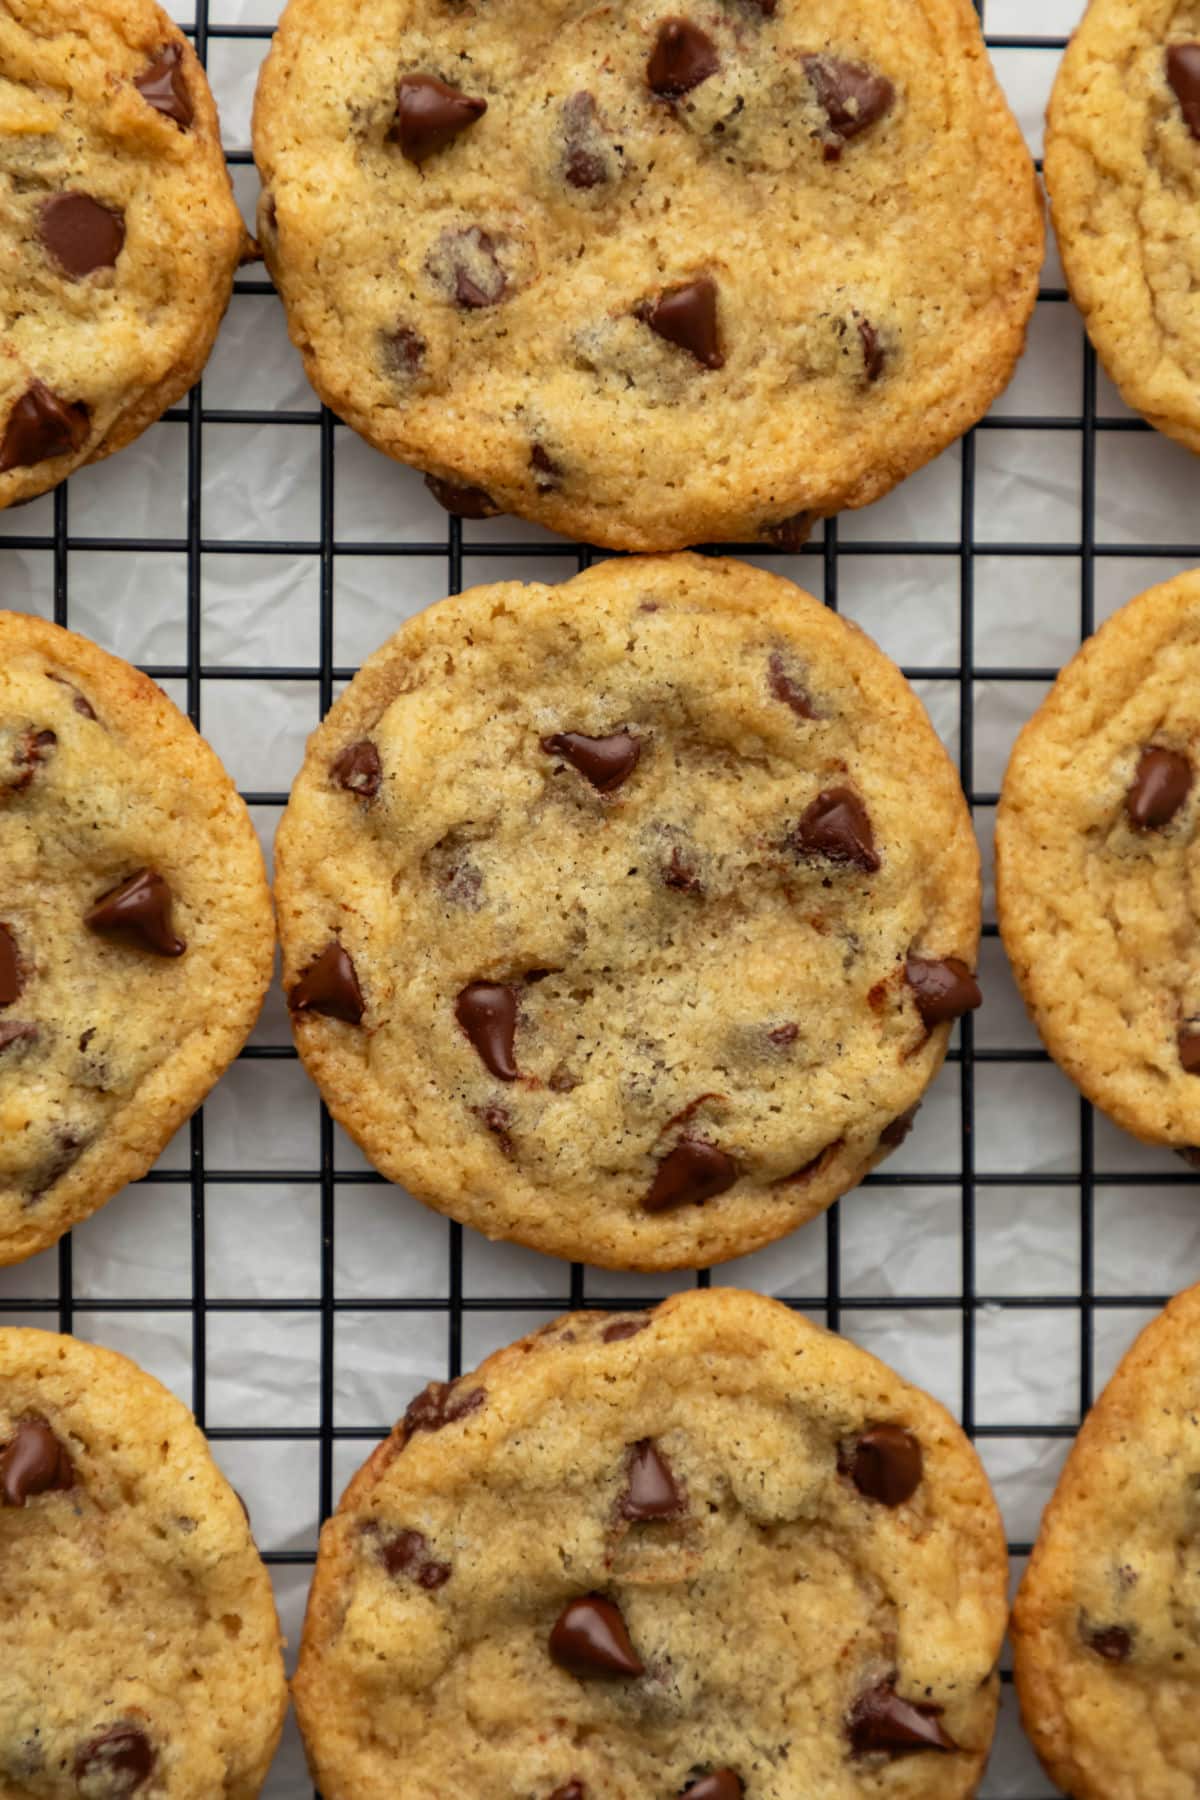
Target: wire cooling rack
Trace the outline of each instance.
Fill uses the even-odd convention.
[[[151,1172],[54,1250],[0,1276],[0,1319],[74,1331],[131,1353],[191,1403],[226,1471],[247,1497],[294,1646],[319,1527],[352,1471],[422,1383],[458,1371],[567,1306],[640,1306],[693,1279],[757,1286],[867,1345],[951,1405],[975,1440],[1002,1501],[1018,1573],[1081,1413],[1143,1321],[1200,1269],[1192,1175],[1096,1118],[1039,1050],[1006,971],[989,903],[981,962],[987,1005],[966,1022],[907,1146],[856,1193],[785,1243],[711,1273],[669,1280],[588,1271],[482,1241],[388,1189],[326,1115],[296,1062],[278,993],[237,1066]],[[306,735],[363,658],[411,612],[462,586],[508,577],[562,580],[600,554],[507,519],[468,525],[441,515],[415,477],[377,457],[315,403],[290,349],[269,281],[244,274],[204,384],[134,447],[30,508],[0,516],[0,603],[55,618],[139,663],[181,703],[234,771],[268,846]],[[1196,463],[1127,413],[1096,367],[1051,255],[1025,362],[1008,394],[965,441],[872,510],[827,524],[823,539],[792,556],[730,547],[795,579],[865,625],[904,666],[956,757],[987,858],[997,791],[1011,740],[1083,635],[1127,597],[1199,560]],[[211,71],[239,197],[253,218],[248,108],[279,0],[201,0],[180,17]],[[1037,153],[1045,98],[1080,0],[986,0],[985,28],[998,70]],[[1053,1793],[1020,1736],[1010,1686],[984,1796],[1031,1800]],[[292,1727],[267,1793],[288,1800],[310,1792]]]

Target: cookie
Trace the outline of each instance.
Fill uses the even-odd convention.
[[[1200,1655],[1196,1626],[1200,1610],[1200,1579],[1194,1554],[1200,1450],[1196,1416],[1200,1407],[1200,1287],[1179,1295],[1138,1337],[1084,1423],[1047,1510],[1016,1603],[1012,1627],[1016,1681],[1025,1726],[1051,1778],[1077,1800],[1181,1800],[1195,1791],[1200,1769],[1195,1720],[1200,1687]]]
[[[997,890],[1000,931],[1026,1004],[1050,1054],[1090,1100],[1142,1141],[1188,1148],[1200,1145],[1200,964],[1195,945],[1193,889],[1200,874],[1197,828],[1200,817],[1200,574],[1191,573],[1146,592],[1117,613],[1075,656],[1018,740],[1003,784],[996,829]]]
[[[247,240],[225,168],[215,107],[203,69],[182,33],[152,0],[6,0],[0,11],[0,207],[5,253],[0,285],[0,509],[35,496],[134,440],[199,379],[232,291],[233,275]]]
[[[391,1800],[399,1767],[412,1800],[470,1794],[473,1800],[801,1800],[886,1795],[935,1800],[974,1795],[991,1740],[998,1693],[997,1658],[1006,1618],[1006,1549],[995,1505],[972,1447],[943,1408],[867,1354],[771,1300],[730,1289],[682,1293],[647,1314],[574,1313],[492,1356],[474,1373],[424,1391],[354,1479],[323,1533],[293,1692],[313,1771],[326,1800]]]
[[[1092,0],[1061,64],[1049,107],[1044,166],[1061,257],[1071,291],[1100,359],[1128,405],[1192,450],[1200,452],[1200,245],[1194,222],[1200,207],[1200,12],[1192,0]]]
[[[711,1263],[760,1247],[820,1212],[900,1142],[945,1053],[953,1019],[980,1002],[973,974],[980,911],[978,853],[958,779],[912,689],[865,635],[780,578],[734,562],[682,556],[604,562],[560,587],[493,585],[437,605],[409,623],[369,661],[312,739],[276,841],[277,893],[290,1004],[299,1051],[334,1114],[388,1178],[483,1233],[608,1267],[658,1269]]]
[[[580,6],[573,0],[289,0],[259,85],[253,136],[263,186],[258,233],[310,378],[324,401],[382,451],[424,470],[449,510],[475,518],[506,509],[573,536],[624,549],[665,550],[710,540],[802,542],[816,518],[875,500],[973,425],[1010,377],[1034,302],[1044,239],[1033,166],[990,67],[971,0],[912,0],[896,15],[870,0],[628,0]]]
[[[262,857],[245,807],[211,749],[152,681],[84,639],[24,614],[0,613],[0,1265],[18,1261],[51,1244],[128,1182],[142,1176],[238,1052],[256,1020],[272,969],[275,930]]]
[[[259,1793],[280,1735],[287,1700],[280,1637],[269,1578],[251,1539],[244,1508],[213,1462],[206,1443],[187,1409],[139,1367],[108,1350],[41,1330],[0,1329],[0,1554],[5,1576],[0,1611],[0,1793],[8,1800],[112,1800],[135,1793],[154,1800],[250,1800]]]

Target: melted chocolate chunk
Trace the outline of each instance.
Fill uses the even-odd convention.
[[[622,1615],[614,1603],[599,1595],[590,1595],[567,1604],[550,1633],[549,1648],[551,1657],[557,1664],[580,1678],[601,1677],[639,1678],[644,1672],[644,1665],[632,1646]]]
[[[424,479],[426,487],[442,507],[449,513],[457,517],[475,520],[486,520],[501,515],[503,510],[484,489],[466,484],[461,485],[427,474]]]
[[[518,1009],[515,989],[505,984],[474,982],[462,989],[456,998],[455,1013],[458,1022],[490,1072],[503,1081],[519,1080],[519,1071],[515,1063],[514,1054]]]
[[[965,964],[958,958],[926,959],[910,955],[906,963],[906,980],[913,994],[921,1019],[929,1032],[942,1024],[956,1020],[981,1006],[982,994],[976,978]]]
[[[1177,1041],[1180,1064],[1187,1074],[1200,1074],[1200,1022],[1193,1021],[1179,1031]],[[0,1004],[4,1003],[0,996]]]
[[[579,190],[586,191],[605,184],[611,179],[609,160],[599,134],[598,114],[595,99],[590,92],[576,92],[564,102],[562,112],[564,155],[563,169],[567,184]]]
[[[896,1150],[905,1142],[911,1131],[920,1108],[919,1101],[884,1128],[880,1135],[879,1144],[889,1150]]]
[[[670,860],[663,866],[663,880],[665,885],[676,891],[703,898],[704,892],[703,883],[694,867],[685,861],[677,845],[672,850]]]
[[[419,165],[452,142],[486,113],[488,105],[486,99],[470,97],[429,74],[411,74],[402,78],[398,85],[398,105],[388,140],[397,143],[406,159]]]
[[[498,1146],[505,1156],[511,1157],[516,1153],[512,1135],[513,1116],[507,1108],[499,1105],[490,1105],[486,1107],[474,1109],[476,1115],[487,1130],[496,1138]]]
[[[405,1577],[426,1591],[436,1591],[449,1580],[452,1572],[451,1566],[430,1556],[428,1540],[420,1531],[406,1530],[397,1534],[381,1536],[379,1554],[387,1573],[394,1577]]]
[[[806,1183],[823,1171],[844,1146],[844,1138],[839,1138],[826,1146],[805,1164],[772,1184],[777,1187],[783,1187]]]
[[[177,43],[168,43],[136,78],[134,84],[145,100],[156,110],[187,131],[194,119],[194,106],[183,71],[183,51]]]
[[[467,310],[485,309],[500,303],[508,294],[508,279],[499,261],[497,240],[478,225],[461,230],[444,232],[435,246],[428,266],[435,277],[447,282],[457,306]]]
[[[762,534],[765,540],[789,551],[799,551],[808,541],[816,522],[816,515],[811,512],[803,511],[763,528]]]
[[[786,1049],[796,1042],[799,1035],[799,1026],[794,1022],[787,1022],[768,1031],[768,1040],[776,1049]]]
[[[1167,49],[1167,79],[1181,107],[1184,120],[1193,137],[1200,141],[1200,42],[1172,44]]]
[[[875,873],[880,867],[880,860],[875,850],[871,821],[861,797],[851,788],[840,787],[823,791],[807,808],[793,835],[794,846],[799,854],[821,858],[834,863],[854,866],[868,873]]]
[[[85,405],[64,400],[36,378],[10,411],[0,451],[0,475],[19,467],[31,467],[60,456],[75,453],[86,443],[90,429],[90,413]]]
[[[44,201],[38,212],[38,234],[46,250],[71,279],[80,280],[101,269],[114,267],[125,242],[124,216],[81,192],[64,192]]]
[[[941,1707],[909,1702],[895,1692],[894,1678],[865,1691],[854,1703],[847,1717],[847,1729],[853,1753],[858,1757],[881,1752],[893,1757],[924,1751],[954,1752],[960,1748],[940,1725]]]
[[[601,1341],[607,1344],[627,1340],[639,1334],[648,1328],[649,1319],[618,1319],[605,1326],[601,1334]]]
[[[58,741],[56,733],[50,730],[36,731],[29,729],[18,739],[13,751],[13,765],[18,772],[14,778],[2,784],[9,793],[23,791],[30,786],[38,769],[47,762]]]
[[[409,1405],[404,1416],[405,1431],[410,1437],[420,1431],[437,1432],[479,1410],[486,1402],[486,1391],[480,1387],[464,1390],[454,1383],[432,1382]]]
[[[745,1791],[743,1782],[731,1768],[723,1767],[703,1776],[688,1786],[681,1796],[681,1800],[740,1800]]]
[[[74,1486],[74,1470],[69,1454],[46,1422],[37,1418],[24,1420],[18,1425],[16,1434],[0,1454],[0,1498],[7,1507],[23,1508],[29,1498],[49,1492],[67,1491]]]
[[[380,334],[380,354],[385,373],[393,378],[407,382],[415,378],[422,368],[428,349],[426,341],[420,334],[408,327],[402,325]]]
[[[641,739],[627,731],[621,731],[602,737],[591,737],[575,732],[561,732],[541,739],[541,747],[546,754],[561,756],[600,792],[611,793],[621,786],[636,769],[641,755]]]
[[[19,1050],[38,1041],[40,1037],[40,1028],[36,1023],[19,1021],[0,1022],[0,1054],[10,1050]]]
[[[667,1460],[652,1439],[644,1439],[633,1446],[630,1452],[627,1470],[627,1485],[619,1503],[620,1517],[631,1522],[644,1522],[672,1517],[684,1510],[684,1498]]]
[[[920,1484],[923,1471],[923,1455],[921,1445],[914,1435],[901,1426],[885,1423],[869,1427],[839,1458],[839,1471],[848,1476],[861,1494],[893,1509],[911,1498]]]
[[[858,320],[857,327],[863,354],[865,380],[868,385],[874,385],[881,377],[885,369],[887,356],[876,329],[869,320],[863,318]]]
[[[331,766],[331,777],[342,788],[364,799],[371,799],[378,793],[382,780],[382,766],[378,749],[370,740],[361,740],[346,747],[335,759]]]
[[[1158,830],[1169,824],[1186,801],[1192,784],[1193,774],[1189,759],[1183,754],[1158,746],[1148,746],[1141,754],[1133,785],[1126,796],[1125,806],[1130,825],[1139,830]]]
[[[14,1003],[23,990],[23,984],[15,937],[10,926],[0,923],[0,1007],[6,1007]]]
[[[659,1164],[653,1183],[641,1203],[643,1210],[652,1213],[664,1212],[686,1204],[702,1204],[726,1191],[737,1182],[739,1170],[733,1158],[715,1146],[702,1139],[685,1137]]]
[[[98,722],[97,715],[89,700],[77,687],[65,677],[51,671],[46,671],[47,679],[70,689],[74,695],[73,708],[78,714],[94,722]]]
[[[810,720],[818,718],[807,691],[787,673],[783,657],[780,652],[772,652],[768,665],[768,676],[770,689],[774,697],[786,705],[800,717]]]
[[[366,1003],[359,984],[353,959],[335,939],[311,964],[288,994],[289,1009],[294,1014],[313,1013],[354,1025],[361,1023],[366,1010]]]
[[[726,358],[721,348],[718,319],[718,289],[711,277],[701,277],[696,280],[667,289],[654,300],[643,301],[635,309],[635,316],[661,338],[688,353],[701,365],[711,371],[724,368]]]
[[[87,1795],[104,1796],[104,1800],[133,1793],[151,1779],[157,1764],[157,1754],[145,1733],[134,1725],[127,1723],[115,1726],[91,1740],[80,1749],[75,1759],[74,1772],[76,1781]]]
[[[720,62],[715,43],[703,30],[685,18],[675,16],[664,19],[660,25],[655,45],[647,66],[646,77],[649,88],[660,97],[674,99],[685,95],[718,71]]]
[[[55,1132],[53,1147],[27,1179],[31,1199],[38,1200],[54,1186],[78,1161],[91,1139],[86,1133],[60,1128]]]
[[[865,64],[824,54],[803,57],[804,67],[828,122],[829,136],[825,141],[826,160],[839,160],[844,145],[884,117],[894,105],[895,89],[889,80]]]
[[[1095,1628],[1081,1624],[1081,1635],[1086,1645],[1104,1660],[1116,1663],[1124,1663],[1132,1653],[1133,1637],[1130,1631],[1119,1626]]]
[[[563,469],[542,445],[534,443],[530,450],[530,466],[535,472],[535,485],[539,494],[546,494],[556,491],[561,485]]]
[[[168,958],[183,956],[187,946],[174,932],[172,922],[173,894],[168,882],[155,871],[144,868],[101,896],[85,916],[85,926],[96,935]]]

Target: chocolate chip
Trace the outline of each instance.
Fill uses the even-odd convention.
[[[70,278],[80,280],[101,269],[114,267],[125,242],[124,216],[80,191],[57,194],[43,202],[38,212],[38,233],[42,244]]]
[[[899,1506],[910,1498],[920,1484],[923,1470],[923,1455],[921,1445],[914,1435],[901,1426],[885,1423],[869,1427],[838,1460],[839,1471],[848,1476],[861,1494],[892,1508]]]
[[[380,332],[380,354],[385,373],[396,379],[409,382],[421,371],[428,349],[425,338],[407,326],[398,326],[391,330]]]
[[[51,1189],[76,1164],[91,1141],[91,1135],[82,1130],[58,1128],[53,1135],[52,1147],[27,1177],[28,1192],[35,1202]]]
[[[549,1645],[550,1655],[559,1666],[582,1678],[595,1676],[637,1678],[644,1674],[644,1665],[633,1648],[622,1615],[614,1603],[599,1595],[591,1595],[568,1603],[550,1632]]]
[[[826,1146],[806,1163],[772,1184],[775,1188],[807,1183],[824,1170],[837,1154],[844,1146],[844,1139],[840,1137]]]
[[[517,998],[513,988],[504,984],[476,982],[465,986],[457,996],[454,1009],[457,1020],[487,1068],[498,1079],[511,1082],[520,1078],[514,1058],[515,1035],[517,1022]]]
[[[487,1130],[495,1137],[504,1155],[512,1157],[515,1149],[511,1132],[513,1121],[512,1114],[507,1108],[497,1105],[490,1105],[486,1107],[474,1109]]]
[[[1133,1648],[1133,1638],[1130,1631],[1119,1626],[1092,1628],[1081,1623],[1081,1634],[1086,1645],[1104,1660],[1116,1663],[1124,1663],[1128,1658]]]
[[[889,1150],[895,1150],[903,1144],[911,1132],[920,1107],[919,1101],[884,1128],[880,1135],[879,1145]]]
[[[1200,42],[1169,45],[1167,51],[1167,79],[1180,104],[1185,122],[1194,138],[1200,140]]]
[[[719,70],[720,62],[715,43],[703,30],[685,18],[675,16],[664,19],[660,25],[654,48],[647,66],[646,78],[650,89],[659,96],[674,99],[687,94]]]
[[[74,1486],[74,1472],[70,1456],[45,1420],[33,1418],[22,1421],[11,1439],[0,1454],[0,1496],[7,1507],[23,1508],[29,1498],[49,1492],[67,1491]]]
[[[802,511],[775,523],[764,527],[761,533],[764,539],[788,551],[799,551],[808,541],[816,522],[816,515],[808,511]]]
[[[99,897],[85,917],[85,926],[97,935],[169,958],[182,956],[188,946],[175,934],[172,923],[173,892],[162,875],[150,869],[143,869]]]
[[[71,690],[74,696],[73,707],[78,714],[94,722],[98,722],[96,712],[87,697],[67,678],[52,671],[46,671],[47,679]]]
[[[599,791],[605,793],[613,792],[629,778],[637,767],[641,753],[641,740],[631,732],[621,731],[606,736],[592,737],[574,732],[561,732],[541,739],[541,747],[547,754],[561,756]]]
[[[404,1416],[405,1431],[410,1437],[420,1431],[437,1432],[477,1411],[485,1404],[486,1391],[478,1387],[464,1390],[454,1383],[432,1382],[409,1405]]]
[[[768,666],[768,676],[770,689],[774,697],[786,705],[800,717],[811,720],[818,716],[805,689],[788,674],[782,654],[777,651],[771,654]]]
[[[398,103],[394,122],[389,134],[389,141],[396,142],[407,160],[419,165],[452,142],[487,112],[488,104],[485,99],[470,97],[429,74],[411,74],[402,78],[398,85]]]
[[[639,1334],[648,1328],[649,1320],[639,1318],[635,1319],[618,1319],[605,1326],[601,1334],[601,1341],[607,1344],[627,1340]]]
[[[734,1159],[715,1146],[702,1139],[685,1137],[659,1164],[653,1183],[641,1203],[643,1210],[652,1213],[664,1212],[686,1204],[702,1204],[728,1190],[738,1180],[738,1168]]]
[[[689,353],[696,361],[709,370],[720,370],[727,360],[721,349],[718,321],[718,289],[710,276],[701,278],[667,289],[654,300],[642,301],[635,309],[635,316],[665,341]]]
[[[725,1766],[701,1777],[684,1789],[680,1800],[739,1800],[744,1793],[744,1784],[732,1769]]]
[[[457,517],[478,520],[488,519],[501,515],[503,510],[484,489],[469,485],[461,485],[427,474],[424,479],[426,487],[442,507],[449,513]]]
[[[135,79],[134,85],[151,106],[187,131],[194,119],[194,106],[183,71],[183,51],[178,43],[168,43]]]
[[[576,92],[564,102],[562,112],[564,151],[564,173],[567,183],[576,189],[586,191],[607,183],[611,177],[610,165],[599,138],[597,109],[595,99],[589,92]]]
[[[1171,821],[1187,799],[1193,776],[1189,759],[1181,753],[1158,746],[1149,746],[1142,751],[1133,785],[1126,796],[1125,806],[1130,823],[1138,830],[1162,829]]]
[[[0,923],[0,1007],[6,1007],[14,1003],[24,989],[15,936],[9,926]]]
[[[586,1789],[583,1783],[577,1780],[572,1780],[567,1783],[555,1789],[547,1800],[587,1800]]]
[[[923,1751],[951,1752],[960,1749],[940,1725],[941,1707],[909,1702],[895,1692],[894,1680],[879,1683],[859,1696],[850,1710],[846,1723],[853,1753],[858,1757],[882,1751],[892,1757]]]
[[[121,1724],[113,1727],[84,1745],[77,1754],[74,1767],[75,1778],[87,1800],[113,1800],[136,1791],[150,1779],[157,1765],[157,1754],[144,1732],[132,1724]]]
[[[685,861],[678,846],[672,848],[670,860],[663,867],[663,880],[665,885],[674,890],[700,897],[704,894],[703,884],[695,868]]]
[[[50,730],[36,731],[30,729],[21,734],[14,747],[13,765],[18,771],[16,777],[2,784],[8,792],[21,792],[30,786],[38,769],[47,762],[58,741],[56,733]]]
[[[535,472],[535,485],[539,494],[546,494],[556,491],[561,485],[563,470],[543,446],[535,443],[530,448],[530,465]]]
[[[382,766],[378,748],[369,740],[361,740],[346,747],[335,759],[331,766],[331,777],[342,788],[368,800],[378,794],[382,780]]]
[[[458,305],[467,310],[488,308],[501,302],[508,293],[508,279],[498,257],[497,239],[478,225],[461,230],[443,232],[430,254],[427,265],[434,278],[447,287]]]
[[[451,1566],[430,1556],[428,1539],[421,1532],[407,1529],[397,1534],[382,1536],[380,1544],[379,1554],[387,1573],[394,1577],[405,1577],[426,1591],[436,1591],[449,1580],[452,1572]]]
[[[1200,1023],[1192,1022],[1178,1032],[1178,1051],[1180,1063],[1184,1071],[1189,1074],[1200,1074]],[[0,1004],[4,1003],[0,995]]]
[[[10,411],[0,451],[0,475],[19,467],[31,467],[60,456],[77,452],[86,442],[90,429],[90,413],[85,405],[64,400],[36,378]]]
[[[6,1022],[0,1021],[0,1054],[20,1046],[27,1046],[39,1040],[40,1036],[40,1027],[33,1022],[11,1021]]]
[[[657,1520],[674,1516],[684,1509],[684,1498],[668,1462],[652,1439],[643,1439],[631,1448],[627,1468],[627,1485],[619,1503],[619,1513],[623,1519],[633,1522]]]
[[[895,89],[889,80],[865,64],[823,54],[814,54],[802,58],[805,70],[814,88],[818,102],[827,117],[830,136],[826,141],[826,159],[834,162],[840,158],[842,146],[874,124],[891,110],[895,97]]]
[[[794,1022],[787,1022],[767,1032],[768,1040],[775,1048],[784,1049],[795,1043],[799,1035],[799,1026]]]
[[[367,1009],[352,958],[339,942],[333,940],[309,966],[287,996],[291,1013],[312,1013],[355,1025],[360,1024]]]
[[[851,788],[839,787],[823,791],[807,808],[794,833],[793,842],[798,854],[819,857],[837,864],[853,865],[871,874],[880,868],[880,860],[875,850],[871,821],[861,797]]]
[[[865,380],[870,385],[875,384],[883,374],[887,359],[886,351],[881,342],[877,331],[870,321],[864,318],[859,318],[857,327],[863,353]]]
[[[928,1031],[959,1018],[981,1006],[982,995],[978,982],[965,963],[958,958],[926,959],[910,955],[906,963],[906,980],[913,994],[920,1017]]]

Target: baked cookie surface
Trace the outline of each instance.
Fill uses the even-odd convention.
[[[226,307],[246,237],[223,160],[216,111],[203,69],[185,37],[153,0],[3,0],[0,4],[0,216],[5,252],[0,271],[0,508],[39,495],[79,468],[127,445],[199,378]]]
[[[1013,1615],[1015,1671],[1024,1724],[1053,1780],[1078,1800],[1190,1800],[1200,1782],[1200,1748],[1195,1725],[1200,1686],[1200,1659],[1194,1622],[1200,1610],[1200,1578],[1194,1553],[1200,1466],[1200,1288],[1178,1296],[1140,1335],[1086,1419],[1046,1512]]]
[[[1183,1149],[1200,1145],[1200,963],[1194,929],[1195,889],[1200,876],[1197,830],[1200,796],[1195,780],[1200,752],[1200,575],[1191,573],[1144,593],[1115,614],[1072,660],[1018,740],[1003,784],[996,829],[998,915],[1004,943],[1028,1009],[1051,1055],[1092,1101],[1138,1138]]]
[[[0,1335],[0,1797],[4,1800],[109,1800],[135,1794],[150,1800],[250,1800],[258,1794],[279,1738],[287,1702],[279,1633],[269,1577],[254,1547],[243,1508],[218,1470],[188,1410],[135,1364],[107,1350],[40,1330],[2,1329]]]
[[[1200,208],[1200,4],[1195,0],[1093,0],[1063,59],[1051,100],[1045,148],[1045,172],[1064,269],[1098,355],[1128,404],[1144,414],[1153,425],[1200,453],[1200,236],[1195,227]]]
[[[275,929],[263,861],[247,811],[213,752],[153,682],[86,640],[32,617],[0,612],[0,1263],[16,1262],[47,1246],[149,1166],[241,1048],[258,1015],[272,967]]]
[[[383,451],[428,471],[451,511],[511,510],[575,536],[625,549],[666,550],[709,540],[801,539],[814,518],[872,501],[963,433],[1006,383],[1022,346],[1042,255],[1042,218],[1031,161],[996,84],[970,0],[901,0],[882,11],[873,0],[618,0],[290,0],[260,81],[253,136],[263,185],[259,235],[312,383],[332,408]]]
[[[1005,1622],[1006,1550],[996,1508],[974,1451],[946,1411],[867,1354],[768,1299],[717,1289],[679,1295],[645,1315],[572,1314],[498,1354],[451,1386],[427,1388],[353,1481],[323,1535],[293,1692],[316,1780],[329,1800],[390,1800],[402,1766],[407,1800],[471,1794],[475,1800],[675,1800],[852,1800],[872,1794],[938,1800],[975,1794],[992,1735],[998,1692],[995,1666]]]
[[[497,585],[437,605],[410,622],[369,661],[313,738],[276,841],[277,896],[293,1025],[301,1053],[332,1111],[386,1176],[485,1234],[615,1268],[696,1266],[755,1249],[816,1214],[896,1146],[945,1053],[953,1019],[980,1002],[972,972],[979,931],[979,858],[958,778],[911,687],[865,635],[783,580],[739,563],[687,556],[605,562],[561,587]]]

